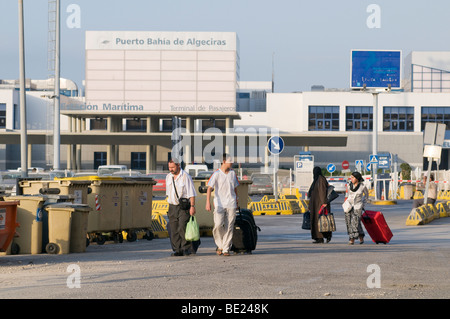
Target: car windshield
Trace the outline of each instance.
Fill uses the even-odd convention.
[[[272,183],[270,178],[262,177],[256,177],[253,179],[253,183],[256,184],[270,184]]]
[[[98,171],[98,175],[111,175],[115,172],[119,172],[122,170],[119,168],[100,168]]]
[[[212,175],[213,173],[214,172],[205,171],[201,171],[203,172],[199,172],[197,176],[198,177],[208,177]]]

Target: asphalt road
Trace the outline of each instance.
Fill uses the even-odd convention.
[[[61,255],[24,255],[0,256],[0,298],[45,299],[119,299],[159,299],[200,300],[221,299],[250,300],[307,299],[448,299],[450,295],[450,218],[441,218],[423,226],[406,226],[405,221],[411,209],[412,201],[400,201],[396,206],[369,206],[365,209],[382,210],[394,236],[390,244],[374,244],[367,234],[365,244],[349,245],[341,206],[342,200],[338,199],[332,206],[337,224],[337,230],[329,244],[312,244],[309,231],[301,229],[302,215],[256,216],[256,222],[261,229],[257,249],[249,255],[216,256],[212,237],[201,237],[202,244],[195,256],[171,257],[169,239],[140,240],[136,242],[110,243],[101,246],[94,244],[88,246],[85,253]]]

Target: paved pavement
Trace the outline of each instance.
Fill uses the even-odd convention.
[[[381,210],[395,235],[388,245],[373,243],[368,235],[364,244],[349,245],[341,206],[342,200],[338,199],[332,206],[338,228],[329,244],[312,244],[309,231],[301,230],[302,215],[256,216],[256,222],[261,229],[257,249],[250,255],[215,256],[215,246],[211,237],[201,237],[202,243],[196,255],[187,257],[171,257],[169,239],[141,240],[131,243],[125,241],[121,244],[107,243],[102,246],[91,244],[84,253],[63,255],[26,255],[0,256],[0,298],[53,299],[79,298],[84,299],[110,298],[133,299],[177,299],[185,303],[189,300],[232,299],[267,300],[314,299],[450,299],[450,217],[442,218],[421,226],[406,226],[405,221],[411,209],[412,201],[400,201],[396,206],[369,206],[365,209]]]

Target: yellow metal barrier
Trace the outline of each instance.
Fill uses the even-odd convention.
[[[275,196],[273,195],[264,195],[260,200],[260,202],[266,202],[275,201]]]
[[[297,205],[293,204],[296,206],[298,206],[299,212],[300,213],[304,213],[309,210],[308,209],[309,200],[304,199],[300,198],[302,197],[300,193],[300,197],[299,195],[281,195],[281,197],[279,198],[286,200],[295,201]]]
[[[163,200],[153,200],[152,203],[152,213],[160,213],[166,215],[168,211],[169,205],[166,198]]]
[[[156,239],[157,238],[168,238],[169,236],[167,228],[167,222],[164,217],[162,213],[158,213],[152,212],[152,222],[150,228],[150,229],[153,233]]]
[[[443,198],[441,199],[446,200],[450,200],[450,190],[446,190],[448,191],[442,191],[444,192],[443,194]]]
[[[406,225],[410,226],[423,225],[429,223],[435,219],[446,217],[450,217],[450,209],[449,202],[445,203],[441,202],[435,205],[431,204],[423,205],[419,207],[412,210],[407,218]]]
[[[308,211],[309,210],[308,205],[309,207],[309,200],[300,199],[299,201],[299,205],[301,210],[301,213],[304,213]]]
[[[432,204],[427,204],[426,207],[428,209],[429,215],[429,222],[433,221],[432,220],[440,218],[440,214],[438,209]]]
[[[422,192],[418,190],[416,190],[413,196],[413,199],[419,199],[424,198],[424,197]]]
[[[450,212],[450,209],[447,203],[445,202],[440,202],[435,204],[436,208],[437,209],[439,213],[439,218],[448,217]]]
[[[419,206],[421,207],[415,208],[412,210],[407,218],[406,223],[407,226],[412,226],[423,225],[427,223],[427,219],[426,212],[424,212],[423,206]]]
[[[302,199],[303,196],[301,192],[300,193],[298,188],[291,188],[293,189],[287,188],[282,188],[280,195],[293,195],[297,197],[295,198]]]
[[[280,200],[276,202],[275,201],[261,202],[253,202],[249,204],[248,209],[252,210],[253,215],[290,215],[296,213],[300,213],[300,210],[293,208],[291,202],[288,200]]]
[[[299,200],[296,195],[293,195],[287,194],[285,195],[281,195],[280,198],[281,200],[285,200],[290,202],[293,213],[293,214],[297,214],[302,213],[302,209],[300,206]]]

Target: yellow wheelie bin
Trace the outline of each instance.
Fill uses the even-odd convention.
[[[239,207],[244,208],[246,209],[248,206],[248,197],[249,199],[248,193],[248,189],[250,184],[252,184],[252,181],[250,180],[239,180],[239,185],[237,188],[238,203]]]
[[[156,182],[151,178],[124,178],[125,183],[123,184],[122,193],[121,222],[121,229],[127,232],[127,241],[135,241],[137,238],[135,231],[144,231],[144,238],[151,240],[153,237],[150,231],[152,224],[152,189]]]
[[[17,230],[20,236],[13,239],[14,244],[17,245],[17,250],[13,253],[32,254],[38,254],[42,253],[43,223],[43,212],[42,210],[47,197],[42,195],[40,196],[23,195],[21,196],[15,196],[5,197],[5,201],[19,201],[19,205],[17,207],[17,221],[20,225]]]
[[[73,201],[73,196],[67,195],[20,195],[5,197],[5,201],[19,201],[19,205],[17,207],[17,220],[20,225],[17,229],[20,236],[13,239],[14,249],[10,251],[13,254],[39,254],[44,251],[45,245],[48,241],[48,225],[45,206],[53,203]]]
[[[214,210],[214,192],[211,193],[210,204],[211,202],[211,211],[209,212],[205,209],[206,204],[207,194],[207,185],[208,179],[193,179],[194,187],[197,193],[195,200],[195,208],[196,212],[195,214],[196,220],[199,226],[201,236],[212,236],[212,230],[214,226],[213,212]]]
[[[112,178],[92,177],[91,183],[90,187],[92,191],[87,198],[87,204],[94,210],[89,214],[88,221],[88,233],[90,238],[98,244],[103,244],[107,237],[102,233],[112,233],[116,236],[121,236],[121,222],[122,190],[126,182],[121,178]]]
[[[49,180],[26,180],[19,182],[19,185],[23,194],[34,195],[45,195],[49,194],[66,195],[73,195],[73,203],[83,204],[87,204],[87,196],[90,190],[89,189],[91,181],[87,180],[81,180],[70,178],[59,178],[61,179]]]
[[[48,213],[49,238],[49,242],[46,246],[46,252],[50,254],[63,254],[84,252],[87,245],[87,235],[88,215],[91,209],[88,205],[65,203],[59,203],[46,206],[46,209]]]

